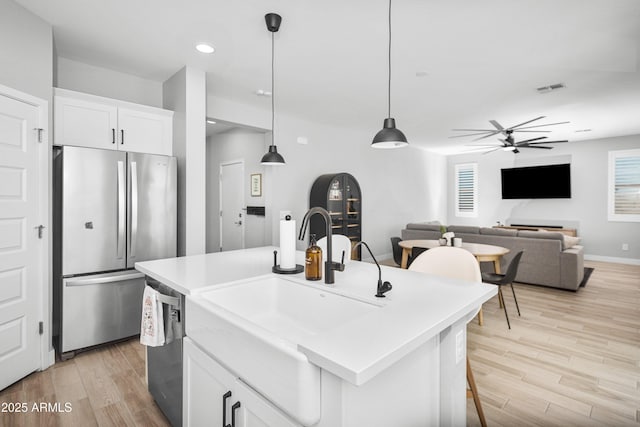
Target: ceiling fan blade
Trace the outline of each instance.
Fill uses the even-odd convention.
[[[568,121],[564,121],[566,122],[560,122],[554,123],[544,124],[529,126],[521,128],[519,129],[528,129],[540,127],[556,125],[565,124],[571,123]]]
[[[487,134],[487,132],[483,132],[479,133],[475,133],[460,135],[456,135],[450,136],[447,138],[459,138],[466,137],[470,136],[483,135]],[[490,132],[492,132],[491,130]]]
[[[483,154],[482,152],[483,155],[499,150],[503,148],[504,147],[499,147],[492,149],[484,152]]]
[[[538,146],[522,145],[518,145],[518,148],[527,148],[544,149],[552,149],[555,147]]]
[[[476,141],[501,133],[501,131],[496,131],[481,137],[473,139],[472,141]]]
[[[491,129],[452,129],[452,131],[461,131],[478,132],[492,132],[495,130]]]
[[[520,129],[513,129],[512,132],[520,132],[527,133],[525,132],[534,133],[549,133],[552,131],[548,130],[523,130],[523,128],[518,128]]]
[[[535,121],[547,117],[545,116],[542,116],[535,118],[519,124],[510,127],[507,129],[514,129],[524,125]]]
[[[490,120],[489,122],[497,129],[501,132],[504,130],[506,130],[495,120]]]
[[[570,142],[567,140],[557,140],[553,141],[546,141],[534,142],[530,143],[530,145],[545,144],[557,143],[561,143]]]
[[[541,136],[543,137],[538,137],[525,140],[516,142],[515,145],[519,145],[526,144],[533,141],[537,141],[542,139],[546,139],[548,137],[544,136]],[[546,144],[546,141],[545,142]]]
[[[483,152],[481,151],[486,150],[486,147],[480,147],[482,148],[477,148],[473,149],[463,150],[462,153],[474,153]]]

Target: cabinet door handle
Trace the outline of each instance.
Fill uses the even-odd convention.
[[[222,427],[227,427],[226,420],[226,403],[227,399],[231,397],[232,395],[231,391],[227,391],[223,396],[223,410]]]
[[[112,144],[115,144],[116,143],[115,138],[116,140],[115,135],[115,128],[112,128]]]
[[[241,407],[241,402],[239,401],[232,406],[232,418],[231,427],[235,427],[236,414],[236,410]]]
[[[124,143],[124,129],[121,129],[121,145],[125,144]]]

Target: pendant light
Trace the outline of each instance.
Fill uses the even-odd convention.
[[[274,35],[279,29],[282,19],[280,15],[273,13],[265,14],[265,20],[268,31],[270,31],[272,36],[271,63],[271,110],[272,114],[271,127],[271,144],[268,149],[268,152],[262,157],[261,162],[262,165],[268,165],[277,166],[285,164],[284,158],[277,152],[277,148],[274,142],[274,121],[275,113],[274,100],[275,96],[274,85]]]
[[[403,147],[408,145],[406,137],[400,130],[395,127],[395,119],[391,117],[390,107],[391,103],[390,99],[391,95],[391,0],[389,0],[389,20],[388,24],[389,32],[388,59],[388,117],[384,120],[383,129],[376,134],[372,142],[372,147],[384,149],[397,148]]]

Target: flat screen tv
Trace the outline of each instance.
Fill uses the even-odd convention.
[[[570,164],[554,164],[539,166],[501,169],[502,191],[502,199],[544,199],[571,198]]]

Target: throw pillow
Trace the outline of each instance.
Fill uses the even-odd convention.
[[[564,236],[564,243],[565,249],[568,249],[580,243],[581,239],[582,238],[565,235]]]

